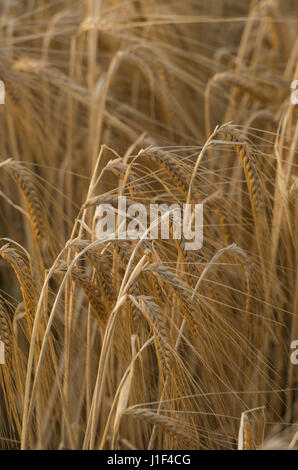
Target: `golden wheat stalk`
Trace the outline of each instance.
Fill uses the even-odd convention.
[[[257,161],[255,153],[251,145],[247,141],[243,140],[241,136],[233,129],[229,125],[225,125],[220,127],[218,131],[218,135],[222,136],[226,140],[233,143],[241,159],[242,164],[245,175],[250,197],[252,208],[258,213],[264,206],[263,193],[261,188],[261,184],[257,167]]]
[[[74,267],[71,271],[71,276],[74,282],[83,289],[85,295],[89,302],[93,312],[102,327],[104,327],[107,321],[109,312],[106,311],[104,305],[102,301],[102,291],[95,282],[89,279],[87,275],[83,274],[81,269]],[[66,269],[61,267],[57,270],[61,272],[66,271]]]
[[[163,280],[170,285],[173,289],[177,296],[182,309],[183,314],[192,333],[194,337],[198,337],[199,333],[198,322],[197,324],[196,315],[197,317],[194,307],[193,302],[190,297],[190,292],[191,288],[179,277],[168,269],[167,267],[160,265],[156,263],[145,269],[154,274],[154,275]]]
[[[20,163],[14,161],[10,161],[5,166],[8,170],[20,188],[24,197],[27,209],[31,222],[33,234],[39,241],[46,238],[46,229],[45,216],[40,192],[37,187],[37,184],[32,174]]]
[[[148,422],[161,428],[173,438],[177,440],[183,444],[187,448],[194,448],[195,444],[194,440],[191,435],[191,434],[187,429],[182,423],[167,416],[162,415],[155,413],[149,409],[141,408],[130,408],[126,410],[126,414],[135,418]]]
[[[151,148],[139,152],[139,156],[146,158],[154,162],[163,169],[165,170],[174,183],[184,195],[187,196],[188,192],[188,185],[184,175],[181,174],[173,157],[169,154],[159,149]]]
[[[3,259],[5,259],[11,266],[14,270],[20,285],[25,307],[26,312],[29,317],[33,318],[36,310],[37,302],[37,296],[34,277],[33,276],[31,261],[28,259],[25,261],[24,257],[15,249],[6,246],[1,248],[0,253]]]
[[[109,271],[107,266],[105,266],[103,257],[100,252],[99,248],[95,246],[89,249],[85,252],[85,256],[94,268],[97,276],[99,285],[106,303],[112,306],[116,299],[115,294],[111,287],[112,283],[112,277]],[[86,246],[90,245],[90,241],[80,240],[73,244],[73,247],[78,251],[81,249],[86,248]]]
[[[171,351],[169,345],[169,341],[167,333],[167,330],[160,307],[154,302],[152,298],[142,295],[140,295],[135,298],[131,295],[130,297],[133,302],[145,316],[153,330],[155,341],[156,349],[160,358],[164,375],[167,376],[170,371],[170,367]]]
[[[0,299],[0,341],[2,341],[5,347],[5,362],[10,356],[10,355],[12,348],[12,334],[11,330],[10,325],[9,315],[5,305],[1,298]]]

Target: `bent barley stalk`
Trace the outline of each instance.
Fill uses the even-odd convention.
[[[15,272],[16,275],[19,282],[24,302],[25,309],[27,314],[29,318],[33,319],[35,314],[37,303],[37,296],[35,284],[30,260],[25,260],[23,256],[19,254],[17,250],[12,248],[6,247],[0,248],[0,253],[3,259],[5,259],[11,266]]]
[[[128,409],[126,412],[127,415],[149,422],[162,428],[165,432],[169,434],[176,440],[181,441],[183,445],[187,448],[192,448],[197,444],[192,440],[191,435],[185,428],[182,423],[180,423],[166,416],[161,415],[153,412],[149,409],[139,408],[135,408],[133,409]]]
[[[23,194],[26,204],[27,209],[29,214],[34,234],[37,240],[42,240],[46,235],[45,219],[44,212],[41,201],[41,195],[37,188],[36,182],[28,170],[27,170],[20,164],[16,162],[9,162],[4,166],[8,169],[12,176],[19,186]]]
[[[2,341],[5,347],[5,361],[7,362],[10,356],[12,348],[12,334],[11,329],[9,325],[9,315],[4,303],[0,297],[0,341]]]
[[[149,322],[152,327],[156,344],[156,348],[160,357],[165,377],[170,373],[170,368],[171,352],[169,346],[169,342],[166,327],[163,320],[161,308],[149,297],[143,296],[137,296],[135,305],[139,308],[142,313],[144,313]]]
[[[242,140],[240,135],[234,130],[229,126],[223,126],[219,129],[218,133],[224,137],[228,141],[233,142],[238,153],[241,159],[246,179],[252,205],[253,209],[258,213],[264,206],[264,204],[260,180],[257,169],[257,162],[255,154],[253,150],[247,142]]]

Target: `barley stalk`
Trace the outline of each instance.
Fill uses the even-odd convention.
[[[6,260],[11,266],[15,272],[20,285],[25,307],[26,313],[30,318],[34,318],[35,313],[37,304],[37,296],[35,284],[30,260],[25,260],[14,248],[3,247],[0,251],[2,258]]]
[[[44,210],[42,204],[41,194],[38,189],[35,181],[31,174],[28,170],[24,168],[22,164],[15,162],[9,162],[6,166],[12,176],[19,186],[21,190],[24,197],[28,213],[30,217],[32,227],[34,235],[38,241],[46,238],[46,230]]]

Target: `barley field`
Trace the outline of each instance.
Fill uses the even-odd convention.
[[[294,449],[298,447],[298,279],[297,270],[298,196],[298,4],[297,0],[2,0],[0,4],[0,121],[0,359],[0,449],[104,450],[184,449],[211,450]],[[156,205],[203,207],[203,239],[201,249],[190,249],[185,233],[177,238],[173,215],[167,212],[157,220],[168,220],[169,236],[133,238],[98,237],[98,207],[117,207],[120,196],[140,211]],[[119,228],[119,213],[114,220]]]

